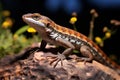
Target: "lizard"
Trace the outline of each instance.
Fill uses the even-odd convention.
[[[92,62],[90,61],[95,60],[115,70],[120,74],[120,66],[114,62],[108,57],[107,56],[94,42],[87,37],[81,33],[74,30],[70,29],[66,27],[61,26],[57,24],[49,18],[46,16],[42,15],[38,13],[27,13],[29,14],[24,14],[22,17],[23,21],[35,29],[41,37],[42,39],[40,48],[43,49],[44,49],[47,43],[49,43],[60,46],[67,48],[61,53],[62,54],[58,53],[58,61],[60,61],[61,59],[61,61],[71,54],[73,50],[77,50],[85,57],[83,57],[80,59],[86,62]]]

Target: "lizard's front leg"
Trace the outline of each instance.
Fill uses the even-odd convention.
[[[44,50],[47,44],[47,42],[43,40],[41,41],[40,50]]]
[[[83,58],[83,57],[79,59],[86,62],[89,62],[93,60],[94,56],[92,52],[91,51],[90,47],[86,46],[87,45],[82,45],[80,49],[81,54],[86,57]]]
[[[50,65],[51,64],[56,61],[55,65],[53,66],[56,67],[56,65],[57,65],[59,61],[61,61],[61,65],[63,65],[62,60],[63,60],[72,53],[72,52],[75,48],[73,44],[68,41],[65,40],[61,38],[57,38],[56,41],[61,44],[65,47],[68,48],[64,50],[60,55],[59,51],[57,55],[58,56],[46,55],[46,57],[53,57],[54,59],[55,60],[51,61]]]

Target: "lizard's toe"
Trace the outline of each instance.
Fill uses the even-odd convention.
[[[52,65],[54,63],[53,67],[55,68],[59,62],[60,60],[61,62],[62,67],[63,66],[63,62],[62,62],[66,57],[62,54],[60,54],[59,51],[57,55],[48,54],[47,56],[47,54],[43,56],[47,57],[45,58],[49,57],[53,60],[50,61],[50,65]]]
[[[53,67],[55,68],[60,60],[61,62],[61,66],[63,66],[63,62],[62,62],[66,57],[62,54],[60,54],[59,51],[56,57],[57,58],[54,58],[53,62],[52,60],[50,64],[54,63],[55,62],[54,66]]]

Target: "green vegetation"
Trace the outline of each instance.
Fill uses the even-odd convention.
[[[39,36],[38,38],[37,35],[34,35],[35,31],[28,26],[23,26],[14,33],[11,32],[11,29],[14,23],[13,24],[13,20],[8,16],[10,16],[10,12],[6,10],[2,11],[0,11],[0,22],[1,20],[0,25],[0,58],[6,55],[10,54],[14,54],[18,53],[23,49],[31,45],[36,42],[39,42],[40,40]],[[29,34],[33,36],[29,38],[28,38],[23,34],[28,30],[28,32],[30,32]]]

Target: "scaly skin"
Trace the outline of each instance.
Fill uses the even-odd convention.
[[[70,55],[70,52],[71,54],[73,50],[79,50],[83,56],[87,56],[80,59],[84,61],[92,61],[93,59],[100,62],[101,63],[109,67],[114,69],[115,70],[120,74],[120,66],[118,65],[114,62],[109,59],[106,55],[94,42],[89,39],[84,35],[71,29],[69,29],[65,27],[58,25],[53,21],[47,17],[37,13],[32,13],[34,14],[26,14],[22,16],[22,17],[24,21],[25,22],[32,27],[36,29],[36,30],[40,35],[42,39],[42,46],[40,48],[44,49],[47,43],[50,43],[56,45],[62,46],[66,48],[66,50],[61,54],[58,55],[61,56],[57,58],[61,58],[57,61],[59,61],[65,58],[65,57]]]

